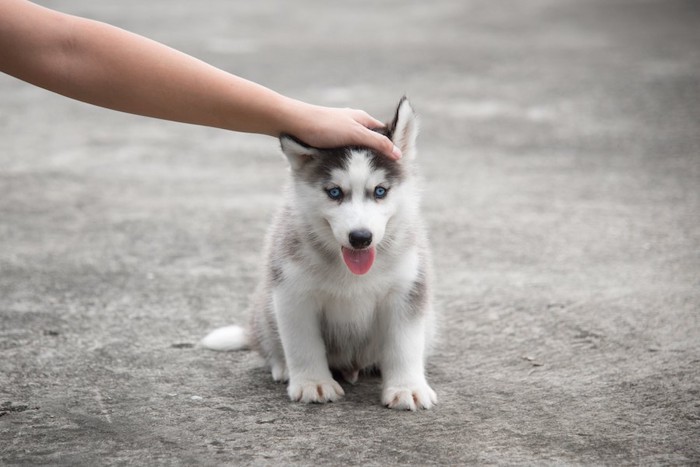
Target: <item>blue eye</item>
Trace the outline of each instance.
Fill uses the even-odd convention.
[[[338,200],[342,199],[343,195],[343,191],[338,187],[334,187],[327,190],[326,191],[328,196],[333,200]]]
[[[374,195],[375,199],[380,199],[384,198],[387,194],[388,190],[385,188],[381,186],[377,186],[374,191]]]

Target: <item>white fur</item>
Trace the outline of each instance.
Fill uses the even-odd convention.
[[[379,244],[383,237],[387,219],[393,216],[397,205],[392,200],[393,196],[385,202],[376,202],[364,196],[365,191],[371,190],[386,181],[386,176],[382,170],[372,171],[364,154],[359,151],[353,151],[351,155],[348,170],[334,170],[333,179],[340,186],[347,195],[351,195],[352,200],[339,206],[323,202],[322,212],[323,218],[327,220],[331,226],[336,242],[342,246],[349,247],[348,235],[353,230],[365,228],[373,233],[373,244]]]
[[[282,147],[289,160],[295,177],[286,208],[273,224],[268,246],[268,274],[256,295],[250,335],[252,346],[258,348],[266,359],[276,381],[288,381],[287,395],[294,401],[318,403],[336,401],[344,395],[344,389],[332,378],[331,369],[340,370],[347,382],[354,383],[363,368],[379,367],[383,377],[382,403],[391,408],[409,410],[432,407],[438,400],[425,379],[424,364],[434,333],[434,317],[430,296],[430,258],[423,226],[418,211],[419,194],[409,170],[400,183],[394,182],[386,198],[378,200],[369,195],[377,185],[388,184],[388,175],[383,169],[370,166],[367,150],[351,150],[344,168],[334,170],[324,183],[341,188],[347,197],[343,202],[330,201],[323,187],[297,176],[314,157],[330,157],[291,139],[282,138]],[[349,247],[349,232],[364,228],[372,232],[372,247],[376,248],[376,260],[369,272],[359,276],[351,273],[342,260],[341,247]],[[414,157],[417,126],[414,113],[407,100],[402,100],[393,123],[393,139],[404,155],[403,164],[410,164]],[[248,343],[248,336],[240,327],[228,327],[213,332],[202,340],[203,346],[219,350],[243,348]],[[308,240],[311,233],[315,241]]]
[[[239,326],[233,325],[216,329],[203,338],[200,343],[202,346],[212,350],[221,351],[225,351],[242,350],[248,348],[249,344],[245,329]]]

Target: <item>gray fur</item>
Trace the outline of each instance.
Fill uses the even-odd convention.
[[[345,169],[352,151],[361,150],[365,153],[372,167],[376,170],[385,170],[390,183],[400,183],[408,176],[406,166],[391,160],[385,156],[369,149],[352,146],[328,149],[313,148],[289,135],[281,135],[282,149],[288,154],[288,147],[284,142],[290,140],[294,142],[296,146],[307,149],[306,153],[298,156],[305,157],[305,161],[297,164],[293,163],[294,179],[311,185],[325,182],[329,180],[332,172],[337,169]],[[378,133],[389,134],[385,129],[375,129]]]

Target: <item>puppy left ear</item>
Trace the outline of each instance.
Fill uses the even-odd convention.
[[[404,96],[400,101],[397,107],[394,119],[389,125],[390,133],[392,142],[401,150],[403,156],[401,160],[413,160],[416,155],[416,140],[418,132],[418,119],[407,97]]]
[[[320,154],[318,150],[304,143],[290,135],[284,134],[280,136],[281,148],[288,160],[292,169],[297,170],[304,166],[308,161]]]

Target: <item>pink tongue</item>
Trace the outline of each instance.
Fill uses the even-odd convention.
[[[356,275],[362,275],[368,272],[372,266],[375,259],[375,249],[374,247],[362,250],[355,250],[342,247],[343,258],[349,270]]]

